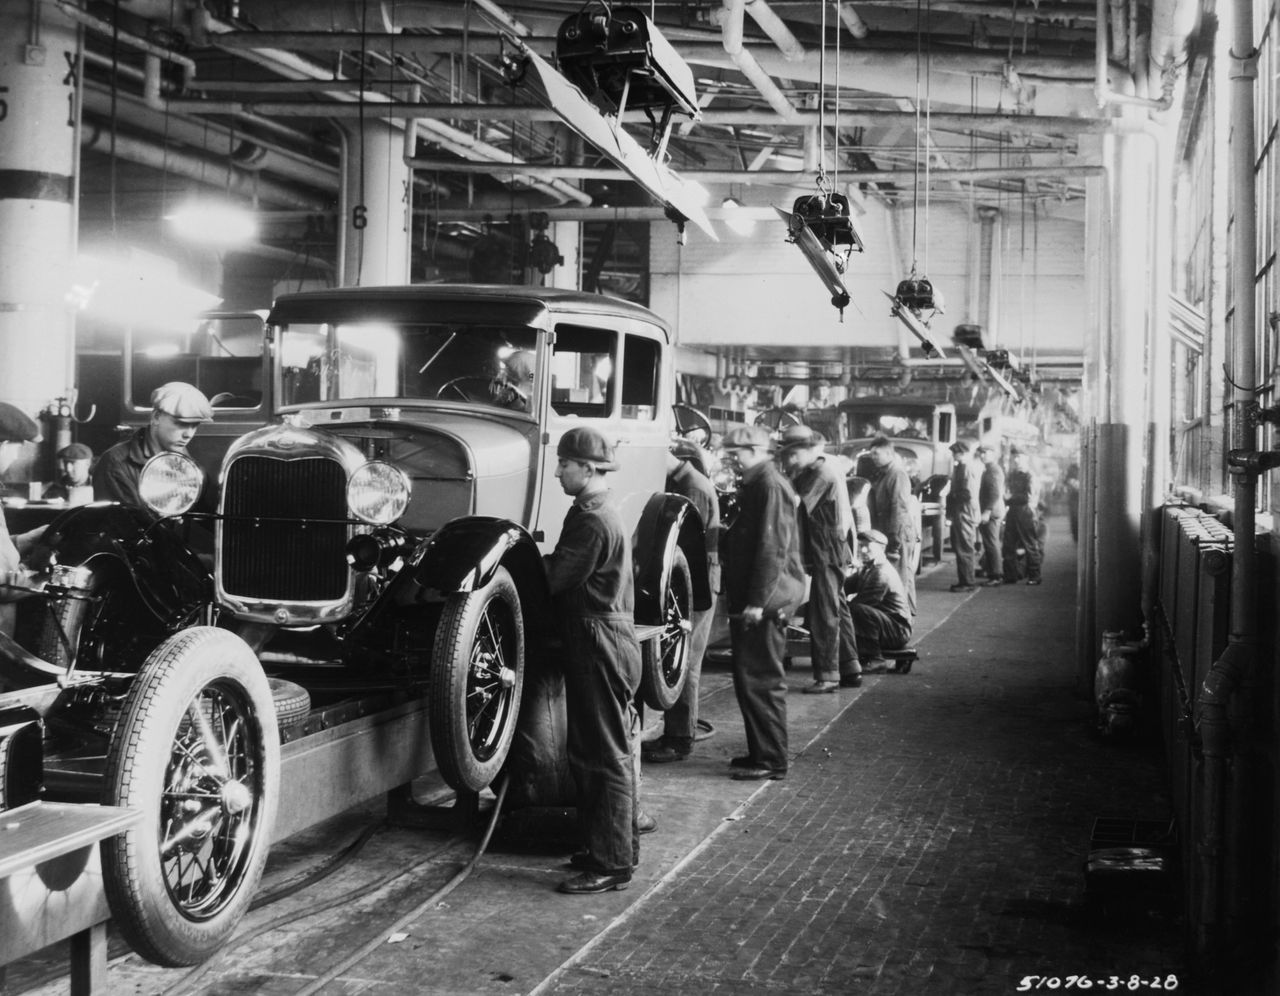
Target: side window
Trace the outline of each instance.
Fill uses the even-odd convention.
[[[952,415],[950,412],[940,412],[938,415],[938,425],[939,429],[938,434],[937,441],[942,442],[949,442],[953,440]]]
[[[559,325],[556,329],[556,340],[551,357],[551,406],[558,414],[600,418],[608,417],[613,413],[616,393],[618,334],[613,331],[573,325]]]
[[[628,334],[625,338],[621,402],[623,418],[650,421],[656,417],[659,383],[660,359],[659,343],[651,339]]]

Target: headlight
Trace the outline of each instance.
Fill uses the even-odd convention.
[[[710,479],[717,492],[724,493],[732,493],[737,491],[741,483],[741,470],[734,458],[728,457],[720,460],[711,472]]]
[[[174,516],[183,514],[191,508],[199,498],[204,485],[204,476],[199,466],[189,457],[178,453],[164,452],[151,458],[142,469],[138,486],[139,493],[144,503],[160,516]]]
[[[353,516],[371,525],[388,525],[399,519],[406,509],[410,493],[410,482],[406,474],[392,465],[377,460],[361,466],[351,477],[347,487],[348,506]]]

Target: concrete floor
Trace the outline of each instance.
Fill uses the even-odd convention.
[[[1158,751],[1102,744],[1091,730],[1091,704],[1073,695],[1074,549],[1062,519],[1052,528],[1043,587],[1011,586],[953,595],[950,557],[921,577],[915,640],[923,657],[910,674],[868,677],[862,689],[788,699],[793,768],[783,782],[742,783],[729,780],[727,760],[745,747],[727,665],[712,659],[704,671],[702,714],[715,728],[685,763],[646,767],[641,798],[660,828],[643,839],[642,862],[630,889],[587,898],[556,894],[572,844],[543,826],[533,838],[515,815],[505,819],[474,871],[448,895],[421,906],[473,858],[476,837],[388,827],[380,799],[274,848],[261,892],[290,884],[366,834],[368,840],[324,881],[250,913],[225,951],[198,970],[159,970],[114,944],[109,993],[383,993],[498,994],[517,993],[946,994],[1011,993],[1025,988],[1024,977],[1091,978],[1102,990],[1113,975],[1125,989],[1176,976],[1182,992],[1194,992],[1182,963],[1178,925],[1170,904],[1148,898],[1115,911],[1086,902],[1083,865],[1094,817],[1168,818]],[[68,989],[59,951],[10,966],[7,992],[60,993]],[[802,658],[789,674],[793,693],[810,679]],[[428,797],[439,788],[426,779],[415,788]]]

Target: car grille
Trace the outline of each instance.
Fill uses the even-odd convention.
[[[223,502],[221,581],[227,595],[284,602],[338,600],[346,595],[349,573],[344,554],[348,537],[345,469],[332,459],[283,460],[245,455],[228,467]]]

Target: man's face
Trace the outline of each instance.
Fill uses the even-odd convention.
[[[870,456],[873,463],[878,467],[884,468],[892,459],[893,453],[892,447],[873,447],[870,451]]]
[[[185,454],[189,443],[197,432],[200,422],[180,420],[165,412],[153,411],[150,426],[152,436],[159,450]]]
[[[816,451],[802,447],[793,447],[783,451],[780,455],[779,461],[785,473],[789,476],[793,476],[815,462],[817,456]]]
[[[559,457],[555,474],[560,483],[563,491],[568,495],[575,497],[585,488],[592,475],[592,469],[589,465],[570,459]]]
[[[0,474],[4,473],[12,464],[20,453],[21,443],[10,441],[0,441]]]
[[[768,459],[769,453],[762,447],[740,445],[736,446],[727,446],[722,448],[722,455],[735,462],[744,470],[748,469]]]
[[[59,466],[62,482],[68,486],[81,486],[88,483],[90,459],[59,459]]]
[[[878,543],[870,541],[859,541],[859,550],[860,558],[863,563],[877,563],[885,559],[885,547]]]

